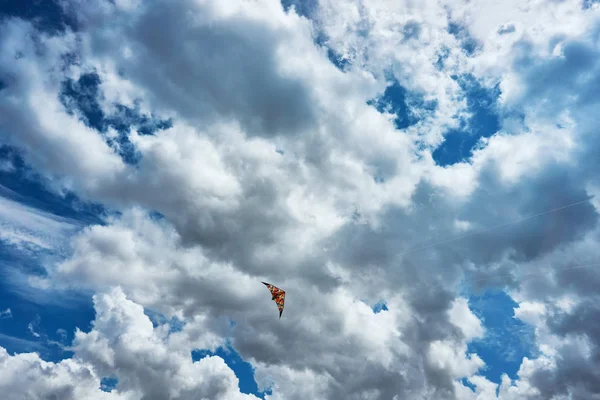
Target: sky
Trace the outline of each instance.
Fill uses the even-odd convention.
[[[0,389],[7,399],[240,399],[600,400],[600,256],[600,182],[598,175],[600,108],[600,3],[588,0],[533,1],[399,0],[147,0],[0,0]],[[263,280],[287,291],[282,319]]]

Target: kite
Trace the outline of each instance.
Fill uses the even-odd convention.
[[[274,300],[279,310],[279,317],[280,319],[284,308],[285,296],[285,291],[282,290],[270,284],[263,282],[262,283],[267,286],[272,295],[272,300]]]

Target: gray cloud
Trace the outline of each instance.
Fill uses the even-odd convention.
[[[271,7],[270,19],[255,14],[252,19],[242,15],[243,9],[225,13],[213,5],[190,1],[167,2],[159,0],[141,5],[125,12],[105,3],[102,8],[87,6],[74,8],[74,15],[82,29],[92,33],[90,44],[94,56],[113,59],[117,54],[121,76],[140,86],[148,95],[147,99],[159,106],[175,111],[179,115],[205,126],[216,120],[238,120],[249,134],[264,136],[299,134],[313,128],[317,111],[310,88],[301,80],[282,70],[277,49],[285,45],[286,29],[275,22],[283,16],[283,10]],[[121,45],[116,53],[114,46],[118,41]],[[160,25],[160,34],[156,29]]]

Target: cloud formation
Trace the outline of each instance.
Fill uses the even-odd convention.
[[[190,344],[209,345],[211,340],[208,334],[190,341],[188,329],[169,335],[169,326],[160,326],[155,328],[141,306],[127,299],[121,289],[116,288],[109,292],[96,295],[94,299],[96,314],[93,328],[89,333],[77,332],[73,343],[74,357],[57,363],[45,362],[35,353],[24,353],[10,356],[5,349],[0,348],[0,362],[3,371],[0,386],[8,399],[47,399],[59,397],[66,399],[156,399],[167,398],[190,399],[194,398],[229,399],[257,399],[252,395],[240,393],[236,376],[219,356],[210,356],[192,363]],[[106,393],[100,389],[100,378],[117,375],[119,388]]]
[[[54,192],[72,191],[111,210],[104,223],[79,229],[3,198],[2,219],[44,232],[66,232],[72,244],[60,260],[46,266],[47,276],[29,282],[39,288],[96,291],[94,329],[76,334],[73,359],[50,364],[33,354],[0,355],[6,374],[0,385],[17,398],[208,398],[254,398],[240,393],[234,373],[217,356],[192,363],[191,350],[220,346],[227,340],[254,368],[259,389],[272,388],[268,399],[553,399],[590,399],[598,396],[597,270],[575,266],[597,264],[598,233],[597,126],[600,15],[597,7],[582,7],[579,0],[542,3],[435,1],[417,3],[384,1],[369,5],[356,0],[300,2],[286,12],[280,1],[68,0],[61,4],[78,29],[45,34],[23,19],[5,19],[0,26],[0,141],[22,151],[24,160],[47,179]],[[491,383],[484,375],[486,360],[469,350],[469,342],[486,337],[485,323],[469,309],[468,293],[492,287],[505,289],[519,305],[514,315],[535,330],[539,357],[523,359],[517,377]],[[474,106],[458,78],[466,76],[501,92],[496,107],[500,129],[490,137],[479,139],[470,159],[441,168],[432,155],[449,131],[459,129]],[[88,116],[94,111],[118,121],[125,109],[170,120],[172,125],[150,134],[137,127],[97,129]],[[399,130],[392,114],[373,105],[392,81],[403,87],[410,101],[387,109],[409,107],[418,122]],[[64,82],[84,82],[85,77],[96,76],[90,102],[65,101]],[[15,245],[27,242],[43,248],[55,248],[53,241],[3,228],[0,238]],[[182,331],[170,334],[167,326],[153,327],[143,308],[187,321]],[[287,290],[286,311],[280,321],[261,279]],[[109,393],[100,390],[100,378],[117,374],[118,387]],[[127,160],[120,149],[127,144],[140,156]],[[388,308],[375,314],[371,307],[383,300]],[[329,57],[347,62],[342,72]]]

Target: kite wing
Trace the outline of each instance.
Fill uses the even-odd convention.
[[[285,296],[285,291],[282,290],[270,284],[263,282],[262,283],[267,286],[272,295],[272,300],[274,300],[279,310],[279,317],[280,319],[284,308]]]

